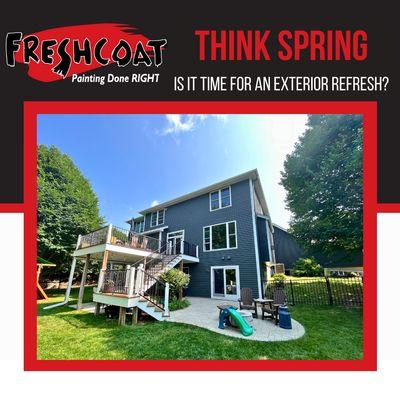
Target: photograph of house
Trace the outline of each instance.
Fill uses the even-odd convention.
[[[361,119],[357,116],[336,116],[160,115],[104,116],[41,116],[38,125],[38,256],[53,260],[57,267],[43,271],[40,279],[49,299],[38,301],[38,355],[46,359],[88,357],[99,359],[118,358],[192,358],[196,359],[309,358],[362,357],[362,262]],[[79,318],[84,327],[100,328],[102,332],[93,347],[65,348],[62,353],[50,344],[61,334],[60,328],[66,321]],[[144,334],[150,342],[144,355],[141,348],[132,348],[135,336]],[[322,336],[331,344],[321,353],[315,336],[317,324],[322,330]],[[157,339],[180,344],[166,352],[158,348]],[[246,341],[232,353],[230,346],[236,339]],[[331,337],[332,325],[343,334]],[[106,342],[115,346],[116,353],[107,351]],[[351,322],[338,328],[338,321],[343,318]],[[73,335],[83,335],[78,323]],[[127,325],[132,327],[129,336],[122,328]],[[194,335],[183,334],[189,326]],[[278,342],[286,342],[284,352]],[[111,333],[114,339],[104,341]]]

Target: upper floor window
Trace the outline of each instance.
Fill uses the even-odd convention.
[[[212,211],[231,206],[231,188],[230,186],[210,193],[210,210]]]
[[[140,220],[142,221],[135,221],[134,224],[134,232],[136,233],[140,233],[144,231],[144,220]]]
[[[164,224],[165,216],[165,209],[161,210],[159,210],[155,212],[151,213],[151,221],[150,226],[153,227],[155,226]]]
[[[203,227],[203,247],[204,251],[223,250],[228,249],[237,248],[237,236],[236,221],[233,221],[225,223],[219,224]]]

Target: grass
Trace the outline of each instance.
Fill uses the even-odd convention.
[[[49,301],[38,301],[38,359],[251,359],[362,359],[362,312],[358,309],[346,309],[337,307],[321,306],[316,307],[304,306],[291,307],[292,316],[304,325],[307,333],[302,338],[287,342],[256,342],[228,337],[200,328],[189,325],[165,322],[144,322],[134,326],[118,326],[116,320],[108,320],[103,316],[98,316],[82,311],[77,311],[66,306],[45,311],[43,307],[47,304],[62,300],[64,291],[51,291]],[[84,301],[91,301],[91,290],[86,288]],[[78,290],[72,289],[72,303],[76,302]]]

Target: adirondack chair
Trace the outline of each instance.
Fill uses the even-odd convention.
[[[257,308],[257,304],[255,303],[253,295],[252,290],[251,288],[242,288],[240,292],[240,299],[238,299],[239,305],[239,309],[242,310],[248,310],[252,311],[254,318],[258,318]]]
[[[271,318],[275,321],[276,326],[279,321],[279,306],[283,305],[287,305],[287,297],[282,287],[278,288],[274,288],[273,293],[273,300],[263,303],[261,307],[262,319],[267,318]]]

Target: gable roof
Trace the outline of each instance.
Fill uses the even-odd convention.
[[[253,180],[255,190],[265,214],[269,216],[269,213],[265,198],[257,169],[254,169],[235,176],[202,188],[189,193],[170,200],[164,202],[152,207],[140,211],[140,214],[145,215],[146,213],[150,213],[188,200],[197,197],[220,189],[227,186],[249,179]]]

